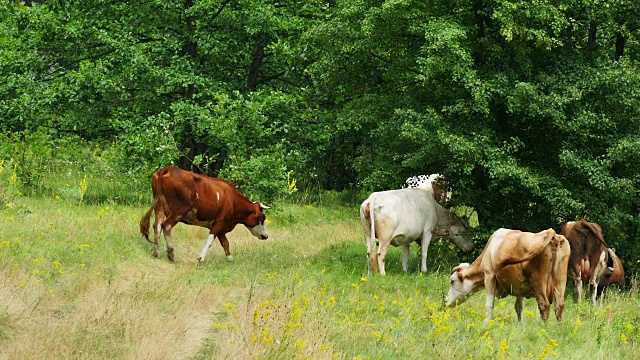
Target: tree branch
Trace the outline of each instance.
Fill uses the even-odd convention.
[[[224,9],[231,1],[232,0],[226,0],[221,6],[218,10],[209,21],[208,20],[207,26],[210,26],[213,21],[219,16]]]

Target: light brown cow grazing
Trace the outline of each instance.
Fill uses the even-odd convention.
[[[500,229],[493,233],[482,253],[471,265],[464,263],[453,269],[451,277],[451,287],[448,294],[447,306],[454,306],[462,303],[482,288],[486,288],[486,313],[485,324],[491,320],[495,296],[502,298],[508,295],[517,296],[515,308],[519,321],[523,323],[524,298],[536,297],[542,320],[546,322],[549,316],[550,305],[555,300],[555,317],[561,322],[564,309],[564,296],[570,250],[568,242],[564,236],[556,234],[552,228],[535,234],[507,229]]]
[[[583,281],[588,281],[591,293],[591,301],[595,306],[597,297],[599,284],[604,287],[616,281],[621,281],[624,277],[624,271],[621,263],[606,243],[604,239],[601,227],[597,224],[582,220],[575,222],[569,222],[564,225],[561,232],[568,240],[571,248],[571,254],[569,266],[571,276],[574,280],[579,304],[582,299],[583,285]],[[610,271],[607,268],[608,257],[613,254],[614,266]],[[606,279],[601,283],[606,270],[608,270]]]
[[[140,231],[149,242],[149,229],[151,213],[155,210],[154,239],[154,258],[159,256],[159,234],[163,231],[167,246],[169,260],[174,261],[174,250],[171,238],[171,230],[179,222],[204,227],[211,231],[197,261],[204,261],[207,251],[217,236],[230,262],[232,259],[226,234],[234,229],[237,224],[244,224],[253,235],[263,240],[268,238],[263,209],[270,208],[259,202],[253,202],[238,192],[234,186],[225,180],[213,178],[187,171],[172,166],[163,169],[155,173],[152,178],[153,203],[140,221]]]

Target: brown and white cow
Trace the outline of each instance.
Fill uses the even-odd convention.
[[[613,266],[606,268],[604,273],[601,277],[599,281],[597,290],[598,296],[604,298],[608,286],[614,283],[618,282],[622,282],[624,279],[624,270],[621,261],[617,255],[610,249],[608,249],[610,260]]]
[[[624,276],[624,272],[620,261],[606,243],[604,239],[601,227],[597,224],[582,219],[576,222],[569,222],[564,225],[561,232],[568,240],[571,248],[571,256],[569,265],[570,273],[574,280],[579,304],[582,299],[583,285],[583,281],[588,281],[591,293],[591,301],[595,306],[597,297],[599,283],[603,286],[607,286],[611,283],[622,280]],[[608,269],[607,267],[608,259],[613,254],[614,265],[612,269],[607,272],[606,280],[601,281]]]
[[[362,204],[360,210],[361,221],[367,246],[368,262],[368,273],[379,270],[380,274],[385,275],[385,259],[390,245],[397,246],[403,246],[403,254],[402,267],[406,273],[410,246],[414,241],[421,245],[422,258],[421,271],[426,272],[427,251],[433,235],[449,237],[458,247],[467,252],[473,250],[473,241],[460,235],[468,227],[468,222],[461,219],[436,202],[431,191],[419,188],[405,188],[401,189],[373,193]],[[376,251],[375,240],[377,236],[379,245]]]
[[[237,224],[244,224],[253,235],[263,240],[268,238],[265,222],[266,217],[263,210],[269,208],[261,203],[251,201],[243,195],[230,183],[224,180],[194,173],[171,166],[155,172],[152,178],[153,203],[140,221],[140,231],[149,242],[149,229],[151,213],[155,210],[154,239],[154,258],[159,256],[159,239],[162,231],[167,243],[168,259],[174,261],[174,250],[171,238],[171,231],[178,222],[209,228],[209,235],[198,259],[199,263],[203,261],[216,236],[224,249],[228,260],[232,261],[232,256],[229,250],[229,244],[226,234],[234,229]]]
[[[451,277],[451,286],[447,298],[447,305],[451,307],[463,303],[476,292],[484,288],[486,289],[485,322],[491,321],[495,297],[501,298],[511,295],[516,297],[515,308],[519,322],[523,322],[524,298],[536,297],[542,320],[546,322],[549,316],[550,306],[555,300],[555,317],[561,322],[564,309],[564,298],[570,249],[568,242],[564,236],[556,234],[554,230],[550,229],[537,233],[522,232],[517,230],[500,229],[493,233],[480,256],[472,264],[464,263],[453,269]]]

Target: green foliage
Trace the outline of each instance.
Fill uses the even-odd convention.
[[[249,198],[254,201],[260,201],[268,205],[289,192],[289,188],[287,182],[287,172],[285,164],[285,154],[281,152],[278,157],[278,150],[264,154],[255,154],[248,158],[238,158],[231,156],[228,161],[228,164],[220,174],[222,178],[226,179],[232,183],[243,193]]]
[[[637,14],[640,7],[623,2],[607,3],[558,3],[521,1],[473,2],[434,2],[398,1],[383,2],[340,2],[328,22],[309,31],[311,43],[326,50],[310,68],[318,87],[335,96],[335,104],[350,116],[362,139],[361,151],[356,156],[355,167],[364,186],[370,189],[398,188],[408,175],[444,173],[454,191],[453,204],[464,204],[477,209],[482,232],[508,227],[534,231],[551,227],[559,229],[563,222],[585,217],[602,225],[609,242],[621,251],[627,266],[631,266],[637,253],[639,186],[638,170],[624,164],[637,162],[634,142],[638,135],[640,114],[638,38],[640,29],[635,19],[617,15],[621,11]],[[355,92],[366,83],[366,92]]]

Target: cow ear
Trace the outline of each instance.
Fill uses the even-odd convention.
[[[459,270],[460,270],[464,268],[469,266],[469,264],[467,263],[462,263],[456,267],[452,269],[451,274],[458,272],[459,274]]]

